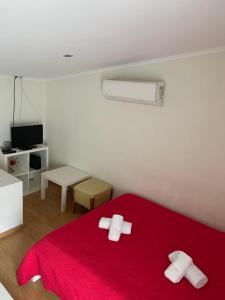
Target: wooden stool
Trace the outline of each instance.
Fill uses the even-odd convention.
[[[96,178],[91,178],[74,186],[73,191],[74,199],[74,203],[73,212],[77,211],[76,210],[76,205],[79,204],[90,210],[100,205],[104,202],[110,200],[112,196],[112,185],[106,182]]]

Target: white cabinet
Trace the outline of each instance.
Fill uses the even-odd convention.
[[[4,171],[0,169],[0,237],[5,236],[6,232],[11,232],[17,228],[19,228],[23,223],[23,204],[22,183],[20,180]]]
[[[14,153],[6,154],[0,153],[0,168],[11,174],[19,179],[23,182],[23,193],[24,195],[32,193],[40,190],[41,184],[41,172],[48,170],[48,147],[44,145],[39,145],[35,148],[30,150],[20,151]],[[31,155],[39,156],[41,164],[39,168],[35,169],[30,167]]]

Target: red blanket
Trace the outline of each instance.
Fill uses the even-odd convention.
[[[60,299],[71,300],[75,299],[110,300],[135,299],[140,300],[144,299],[159,300],[171,299],[176,300],[200,300],[225,299],[224,275],[225,271],[225,234],[194,221],[155,204],[133,195],[126,194],[109,202],[65,226],[49,234],[30,249],[23,260],[17,272],[18,284],[23,285],[35,275],[40,274],[45,288],[54,292]],[[179,284],[174,284],[164,277],[164,271],[169,264],[168,254],[175,250],[182,250],[191,256],[196,264],[209,278],[207,285],[201,289],[197,290],[184,278]],[[110,217],[115,213],[123,215],[125,220],[133,223],[131,236],[122,234],[119,242],[112,242],[107,239],[108,231],[98,228],[98,222],[101,216]]]

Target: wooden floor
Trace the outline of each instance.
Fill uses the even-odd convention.
[[[18,265],[26,252],[31,245],[48,233],[57,228],[80,216],[83,212],[81,211],[75,214],[72,213],[72,193],[68,191],[67,206],[67,210],[63,213],[60,212],[60,188],[54,184],[50,184],[46,196],[46,201],[41,201],[39,192],[24,197],[24,227],[11,235],[0,240],[0,280],[15,300],[35,300],[58,299],[56,296],[44,289],[40,281],[33,284],[30,282],[22,287],[18,286],[15,273]]]

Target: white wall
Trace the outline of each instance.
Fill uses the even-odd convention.
[[[20,79],[16,79],[16,104],[15,119],[15,123],[39,122],[43,122],[45,129],[46,119],[46,82],[42,81],[32,80],[24,80],[22,85],[23,89],[23,92],[21,96],[21,88]],[[10,140],[10,127],[12,122],[13,110],[13,78],[8,77],[0,76],[0,144],[1,146],[3,141]]]
[[[220,53],[212,54],[178,60],[130,67],[55,81],[49,82],[47,88],[47,130],[51,161],[55,164],[67,164],[78,167],[114,184],[116,195],[127,191],[143,195],[167,206],[217,227],[225,229],[225,101],[225,51]],[[164,107],[159,107],[105,100],[102,95],[101,84],[103,78],[117,79],[164,80],[166,84]]]

